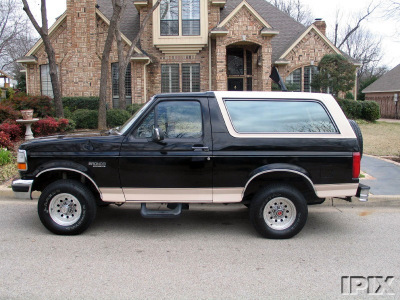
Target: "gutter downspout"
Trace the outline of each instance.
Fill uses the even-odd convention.
[[[147,67],[151,62],[150,58],[147,63],[144,64],[144,69],[143,73],[144,71],[143,77],[144,75],[144,102],[142,103],[146,103],[147,101],[147,73],[146,74]]]
[[[212,70],[211,72],[212,64],[212,60],[211,62],[212,57],[211,53],[212,49],[211,44],[211,37],[209,37],[209,91],[212,91]]]

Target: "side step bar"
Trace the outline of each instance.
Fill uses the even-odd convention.
[[[146,204],[147,203],[141,203],[141,216],[145,218],[174,218],[179,217],[182,211],[182,203],[177,204],[175,208],[172,210],[153,210],[147,209]]]

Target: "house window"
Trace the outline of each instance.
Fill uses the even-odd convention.
[[[306,67],[296,69],[286,78],[286,82],[288,90],[293,91],[315,92],[319,92],[319,90],[312,88],[311,84],[313,79],[318,72],[318,68],[315,66],[304,66]],[[302,83],[304,83],[303,87],[302,88]]]
[[[160,27],[162,36],[175,36],[179,35],[179,5],[178,0],[162,0],[160,4]]]
[[[50,74],[49,64],[43,64],[45,65],[40,65],[40,73],[41,87],[41,91],[42,95],[48,96],[52,98],[54,97],[52,85],[51,81]]]
[[[199,92],[200,90],[200,64],[182,64],[182,91],[185,92]]]
[[[311,84],[314,76],[317,74],[318,74],[318,68],[315,66],[307,66],[305,67],[304,68],[304,91],[307,92],[319,92],[319,90],[312,88]]]
[[[180,91],[179,80],[179,64],[164,64],[166,65],[161,65],[161,89],[162,93],[167,93],[178,92]]]
[[[200,35],[200,0],[162,0],[160,4],[160,32],[161,36],[196,36]],[[181,9],[181,15],[178,13]],[[180,33],[180,27],[182,28]]]
[[[188,36],[195,35],[200,35],[200,0],[182,0],[182,35]]]
[[[302,70],[303,69],[299,68],[295,70],[286,78],[286,86],[289,91],[301,91],[302,83]]]
[[[118,108],[119,106],[119,86],[118,88],[119,82],[119,64],[117,63],[113,63],[111,64],[112,70],[112,88],[113,108]],[[131,74],[131,64],[128,64],[126,71],[125,80],[125,89],[126,105],[128,105],[132,104],[132,95]]]

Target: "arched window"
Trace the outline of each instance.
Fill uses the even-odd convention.
[[[318,75],[318,68],[315,66],[309,65],[311,66],[307,66],[299,68],[293,71],[286,79],[286,83],[288,90],[293,91],[315,92],[319,92],[319,91],[311,87],[311,85],[313,78],[317,73]]]

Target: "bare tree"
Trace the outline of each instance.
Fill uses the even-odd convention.
[[[22,0],[23,4],[23,9],[26,13],[32,23],[34,27],[41,37],[45,47],[45,51],[48,57],[50,71],[49,71],[52,84],[53,92],[54,96],[55,112],[56,117],[62,117],[64,116],[62,100],[61,99],[61,92],[59,80],[58,76],[57,65],[55,56],[55,52],[50,40],[48,26],[47,14],[46,5],[46,0],[41,0],[41,12],[42,24],[41,28],[32,13],[26,0]]]
[[[123,0],[112,0],[113,9],[113,13],[111,18],[105,43],[102,55],[101,64],[101,76],[100,81],[99,102],[99,106],[98,127],[101,131],[107,129],[106,116],[106,108],[107,88],[109,65],[109,58],[112,47],[113,39],[114,41],[115,30],[121,18],[123,7]]]
[[[308,26],[313,23],[314,19],[310,8],[302,3],[301,0],[270,0],[268,1],[282,11],[286,13],[297,21],[301,23],[306,26]]]
[[[115,34],[116,34],[117,46],[118,50],[119,72],[119,87],[118,85],[119,93],[119,109],[125,109],[126,105],[125,96],[126,98],[125,88],[126,70],[129,63],[135,47],[140,39],[147,24],[154,11],[160,4],[162,0],[158,0],[152,7],[145,17],[142,22],[138,33],[134,39],[129,49],[124,56],[124,46],[122,40],[120,28],[120,22],[117,23]],[[124,10],[126,6],[126,2],[124,8]]]
[[[18,72],[17,63],[14,62],[26,53],[30,49],[34,42],[32,37],[28,19],[20,12],[21,4],[15,0],[4,0],[0,2],[0,66],[1,70],[5,70],[12,73],[16,76]]]
[[[396,34],[399,38],[400,36],[400,0],[387,0],[386,5],[384,5],[384,10],[383,14],[385,18],[393,20],[396,25],[395,27],[396,29]]]
[[[340,49],[353,34],[359,29],[363,22],[367,20],[377,9],[379,7],[379,3],[375,5],[372,0],[366,8],[364,12],[361,12],[354,16],[352,21],[343,22],[340,10],[336,11],[336,17],[334,35],[332,39],[336,47]],[[345,22],[345,26],[341,25]]]

